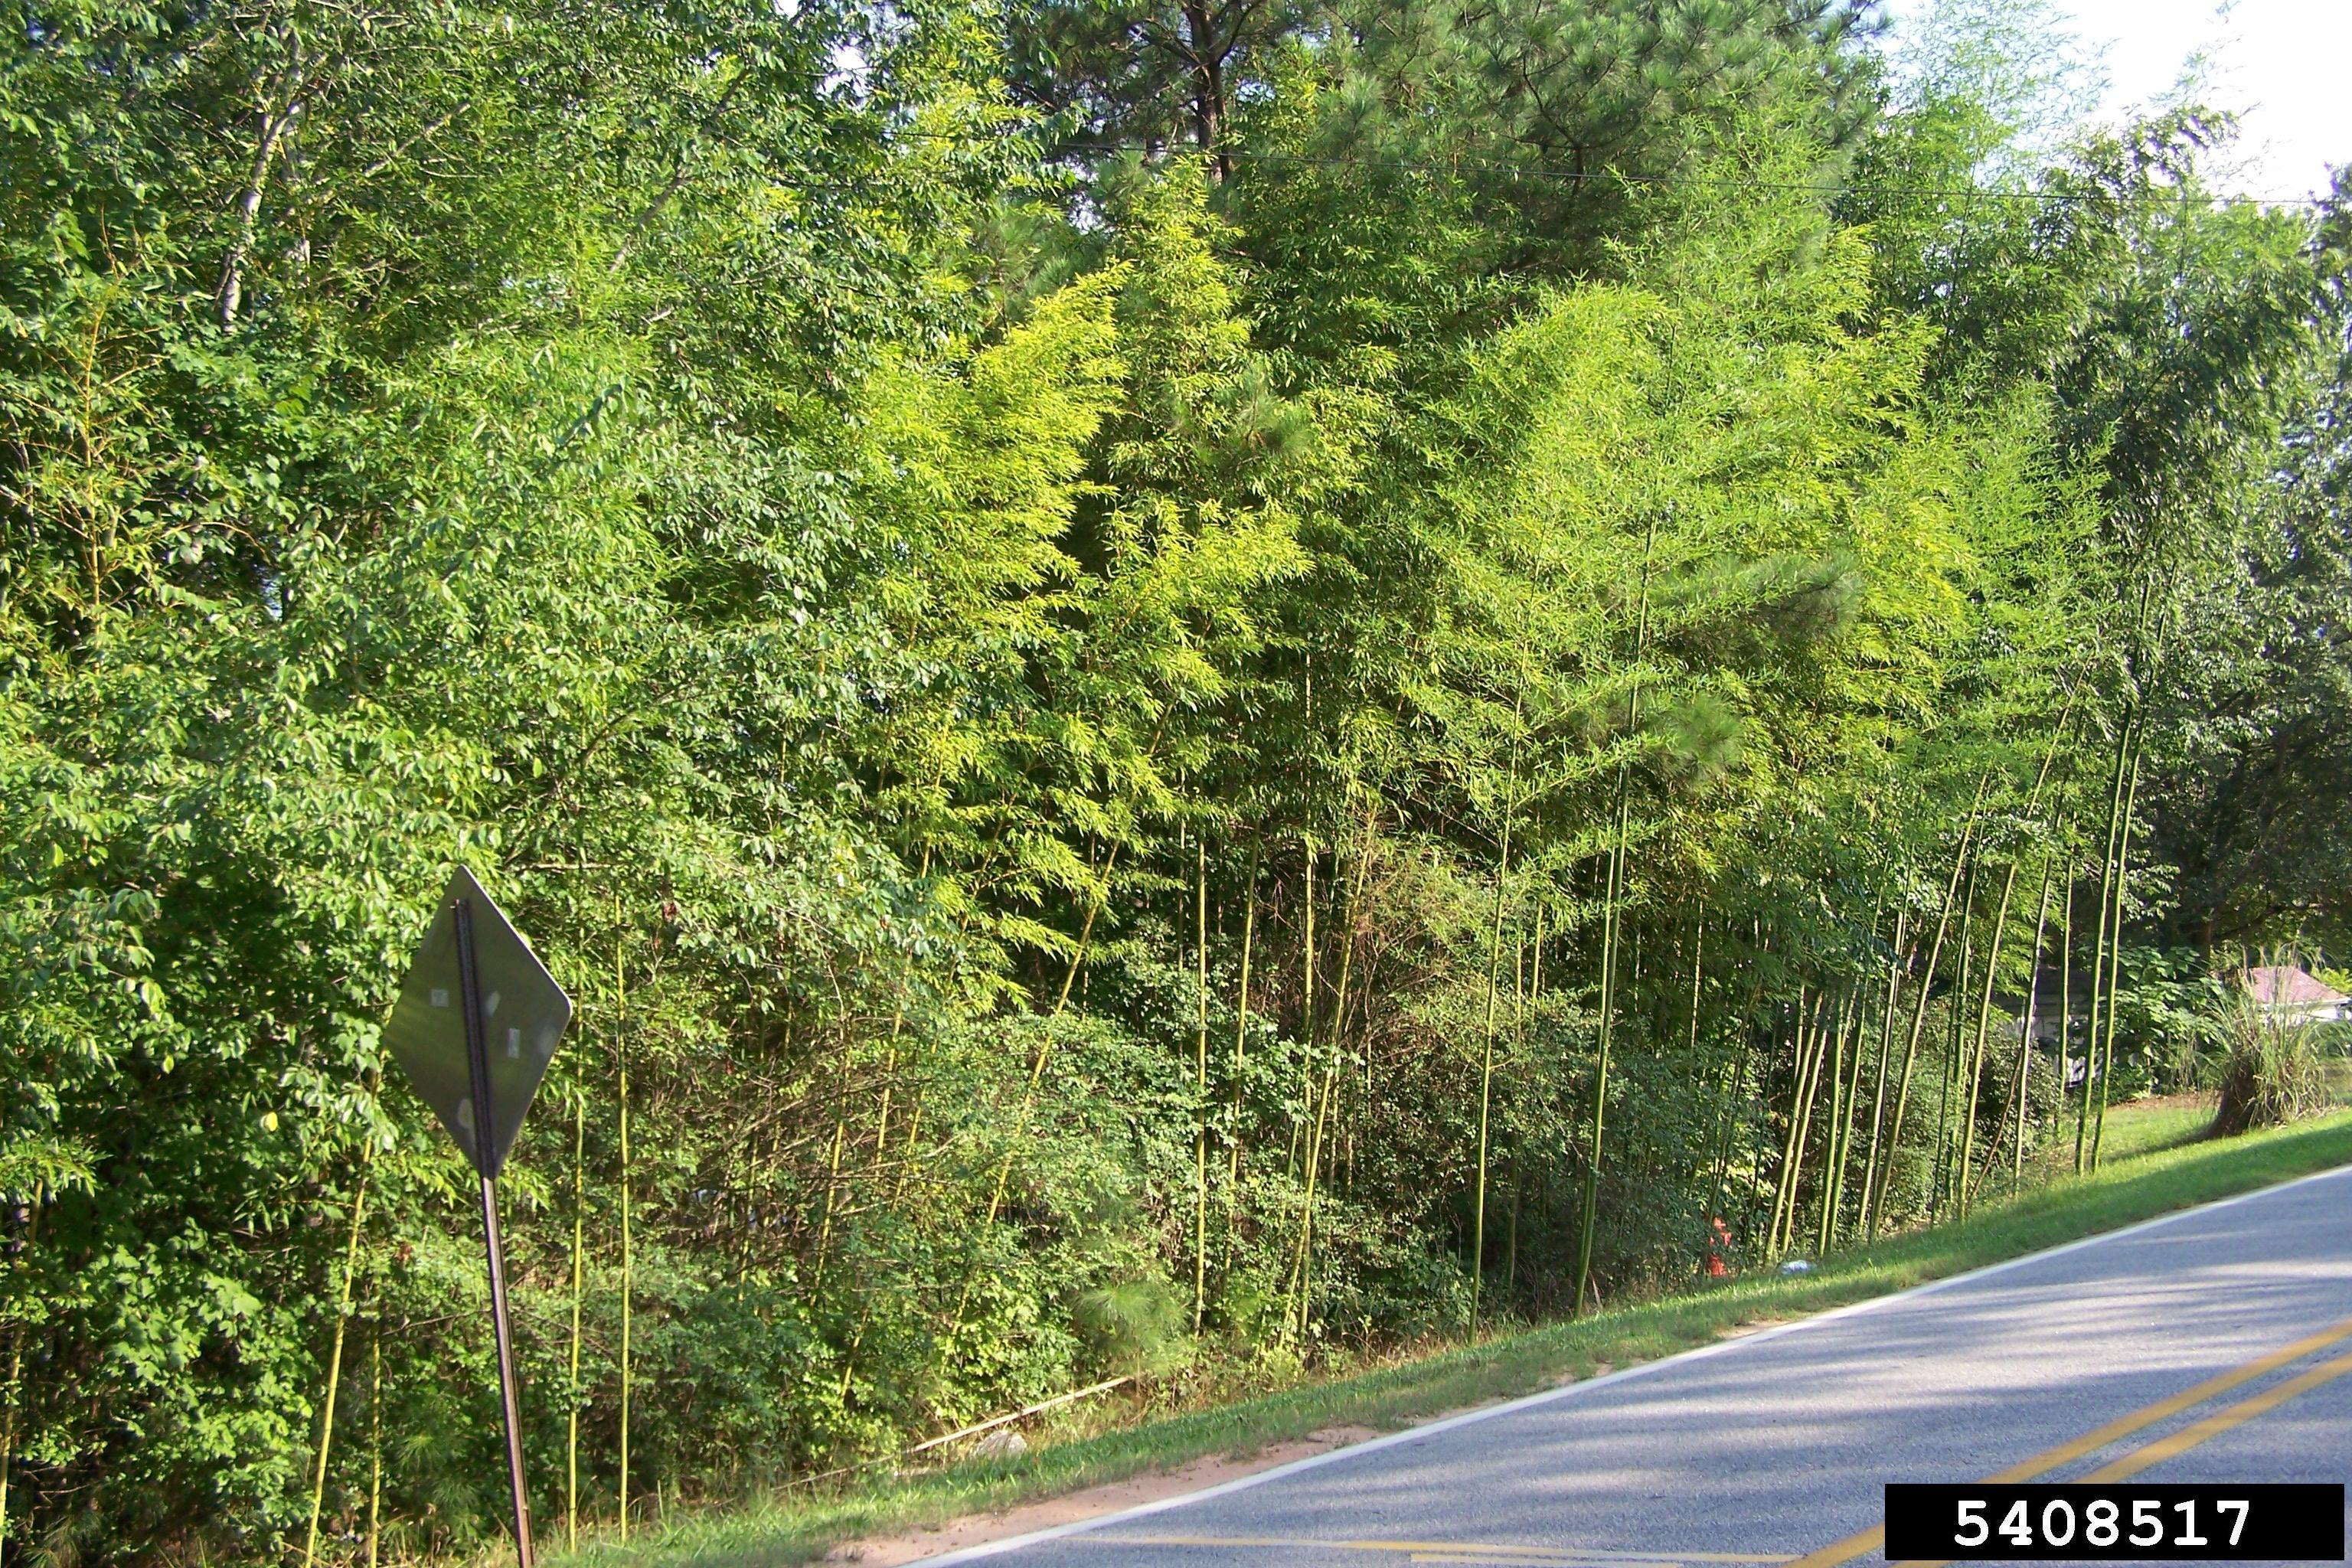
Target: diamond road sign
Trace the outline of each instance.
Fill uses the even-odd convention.
[[[494,1178],[505,1161],[572,1010],[571,1001],[474,878],[462,865],[454,871],[384,1030],[384,1040],[398,1063],[480,1173]],[[487,1157],[478,1149],[457,931],[456,905],[469,901],[490,1098],[490,1146]]]

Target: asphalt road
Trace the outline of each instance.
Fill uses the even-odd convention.
[[[1392,1435],[1120,1515],[927,1559],[931,1567],[988,1559],[1003,1568],[1352,1568],[1423,1563],[1604,1568],[1748,1563],[1808,1568],[1884,1562],[1875,1536],[1884,1481],[2087,1480],[2345,1481],[2352,1479],[2352,1167],[2199,1209],[1647,1365]]]

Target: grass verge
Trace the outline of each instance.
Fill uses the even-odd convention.
[[[831,1493],[784,1493],[696,1512],[623,1546],[608,1537],[563,1560],[581,1568],[774,1568],[813,1561],[844,1540],[934,1524],[1222,1454],[1244,1453],[1341,1424],[1389,1429],[1700,1346],[1749,1324],[1803,1317],[2131,1224],[2143,1219],[2352,1162],[2352,1111],[2219,1142],[2179,1142],[2198,1124],[2195,1113],[2154,1107],[2122,1142],[2129,1152],[2087,1180],[2068,1179],[1981,1209],[1966,1223],[1902,1235],[1832,1258],[1806,1276],[1758,1275],[1526,1331],[1353,1376],[1307,1382],[1236,1404],[1173,1415],[996,1460],[962,1462],[919,1475],[877,1479]],[[2110,1116],[2109,1150],[2117,1148],[2117,1121]]]

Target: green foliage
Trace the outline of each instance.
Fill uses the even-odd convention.
[[[331,1555],[467,1552],[501,1528],[490,1345],[467,1170],[383,1058],[380,1024],[450,861],[473,865],[581,1005],[504,1184],[535,1515],[562,1521],[574,1431],[587,1525],[890,1458],[919,1439],[1124,1374],[1148,1403],[1692,1279],[1726,1227],[1735,1259],[1951,1214],[2095,1108],[2063,1087],[2186,1074],[2204,949],[2341,925],[2344,562],[2344,202],[2319,221],[2206,201],[2197,167],[2220,122],[2187,113],[2074,148],[2040,144],[2005,34],[1882,105],[1843,7],[1139,6],[346,7],[36,5],[0,65],[0,1543],[99,1563],[284,1557],[309,1533],[314,1478]],[[2013,1051],[2022,1012],[2049,1017],[2062,947],[2074,986],[2057,1049]]]

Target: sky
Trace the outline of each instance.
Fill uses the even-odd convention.
[[[2204,55],[2205,100],[2243,112],[2237,169],[2214,183],[2235,194],[2274,198],[2305,195],[2325,187],[2327,164],[2352,163],[2352,0],[2055,0],[2054,10],[2070,16],[2087,52],[2099,59],[2108,84],[2100,110],[2113,119],[2168,95],[2194,55]],[[1899,50],[1904,18],[1920,14],[1932,0],[1891,0],[1895,47]]]

